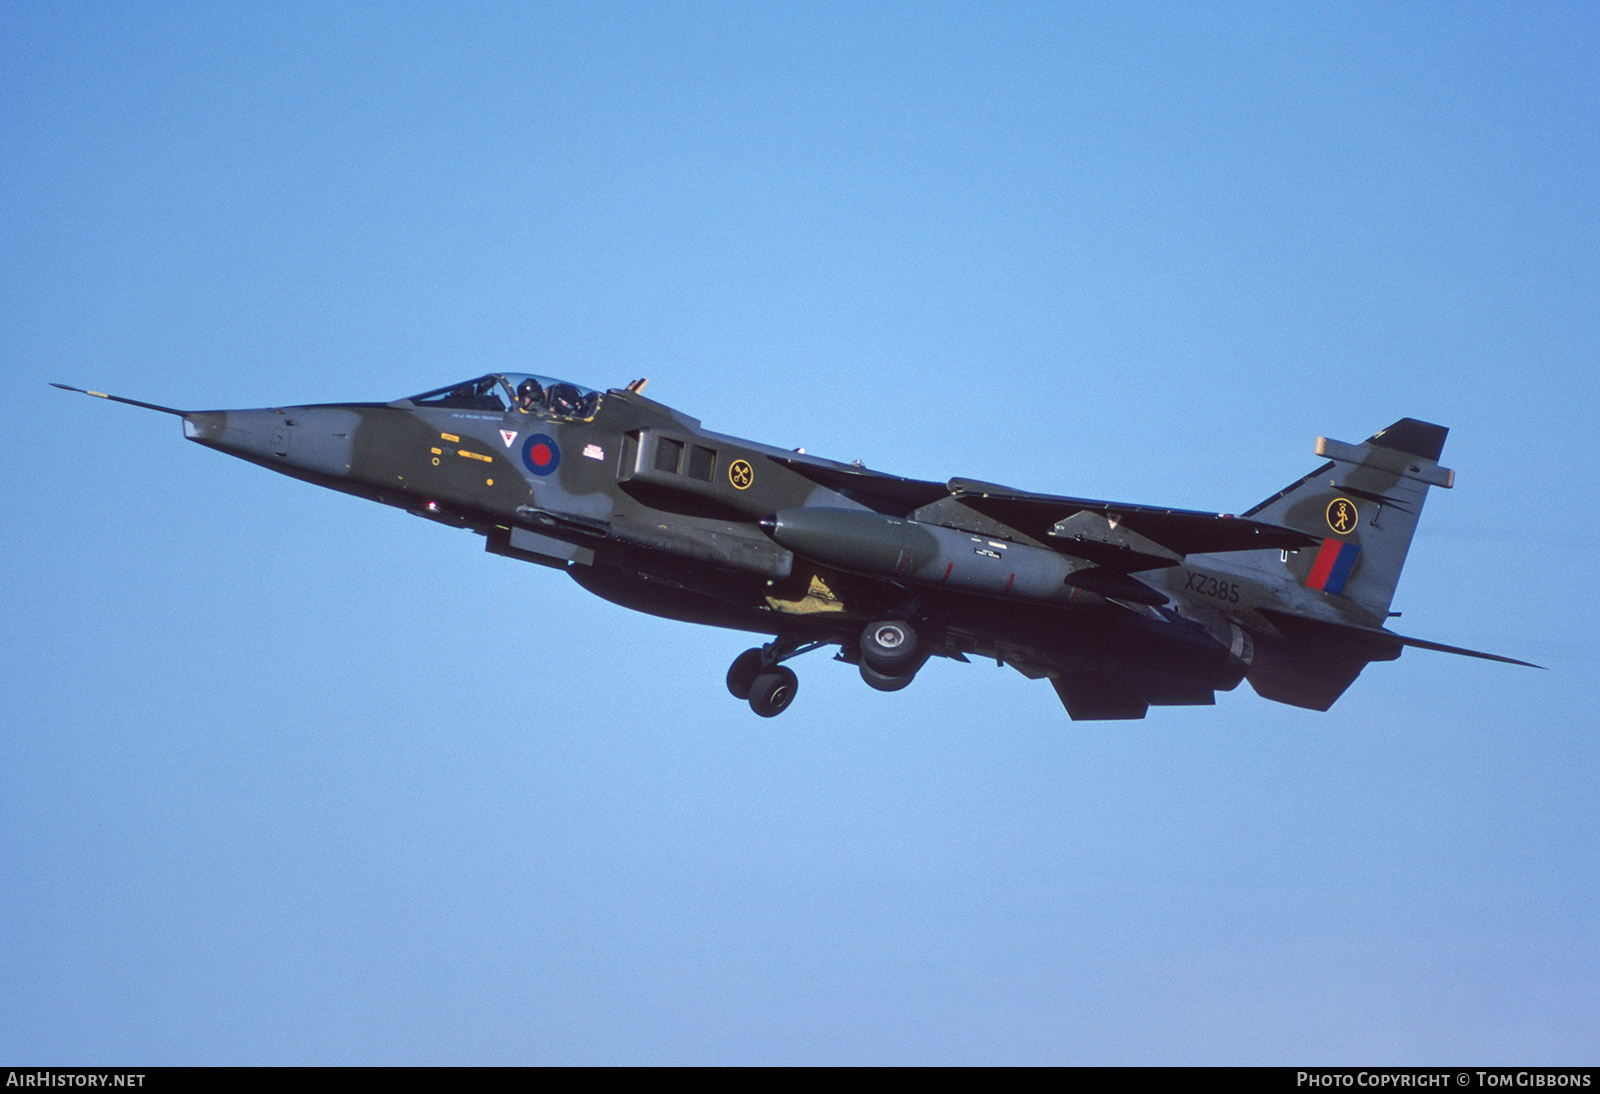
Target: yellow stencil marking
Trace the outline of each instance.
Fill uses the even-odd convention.
[[[456,435],[447,433],[441,433],[441,438],[452,443],[457,443],[460,441],[460,437]]]

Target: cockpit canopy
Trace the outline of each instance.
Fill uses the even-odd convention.
[[[488,375],[411,397],[407,401],[420,406],[508,413],[520,412],[562,420],[590,420],[596,415],[603,399],[600,392],[561,380],[528,374],[502,373]]]

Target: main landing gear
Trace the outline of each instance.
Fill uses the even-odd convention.
[[[863,631],[860,641],[860,655],[859,670],[864,682],[878,690],[888,692],[897,691],[909,685],[921,663],[918,655],[916,634],[909,624],[901,620],[885,620],[872,623]]]
[[[763,647],[749,649],[740,654],[729,668],[726,679],[728,690],[734,697],[746,700],[757,715],[770,718],[782,713],[792,702],[798,691],[798,677],[782,661],[826,644],[815,642],[804,645],[781,638]],[[838,658],[857,662],[862,679],[871,687],[884,692],[898,691],[909,685],[927,657],[919,650],[915,630],[904,620],[881,620],[870,625],[861,633],[858,652],[842,648]]]

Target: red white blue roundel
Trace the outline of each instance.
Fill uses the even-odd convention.
[[[546,476],[556,471],[561,462],[561,451],[556,441],[547,434],[537,433],[529,436],[522,446],[522,459],[529,471],[538,476]]]

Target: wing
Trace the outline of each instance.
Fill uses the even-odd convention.
[[[1186,555],[1266,549],[1293,549],[1317,544],[1318,540],[1302,532],[1229,515],[1031,493],[965,479],[952,479],[947,485],[948,492],[970,508],[1068,554],[1084,557],[1113,569],[1127,571],[1172,565]]]
[[[1125,572],[1171,565],[1190,554],[1269,549],[1291,549],[1318,545],[1316,537],[1279,526],[1228,515],[1032,493],[958,477],[943,483],[898,477],[843,465],[785,457],[778,461],[796,472],[878,512],[901,517],[940,500],[952,497],[976,512],[1052,548]]]
[[[949,493],[944,483],[905,478],[829,461],[799,457],[773,457],[774,461],[813,481],[879,513],[904,518],[917,509],[947,497]]]

